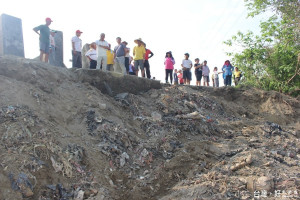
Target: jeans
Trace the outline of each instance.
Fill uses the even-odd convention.
[[[225,79],[225,86],[231,86],[232,75],[227,75]]]
[[[165,79],[167,84],[168,80],[168,76],[170,76],[170,81],[172,85],[173,79],[173,75],[172,77],[173,73],[173,69],[167,69],[165,70],[166,72],[166,79]]]
[[[49,54],[49,64],[54,65],[52,66],[56,66],[55,63],[56,65],[55,58],[55,52],[56,54],[55,49],[56,51],[55,46],[51,45],[51,50]]]
[[[72,50],[72,67],[75,68],[82,68],[82,61],[81,52],[78,52],[76,51],[75,55]]]
[[[149,61],[147,60],[145,60],[144,64],[144,68],[146,68],[146,74],[148,79],[150,79],[151,78],[150,69]]]
[[[90,60],[90,69],[96,69],[97,61],[95,60]]]
[[[125,57],[125,67],[127,72],[129,72],[129,57]]]
[[[115,60],[115,65],[114,72],[121,73],[125,75],[126,73],[127,75],[126,71],[125,62],[125,57],[123,56],[119,57],[116,57]]]
[[[107,56],[98,56],[97,61],[97,65],[96,69],[100,69],[101,64],[102,66],[102,70],[105,71],[106,71],[107,63]]]

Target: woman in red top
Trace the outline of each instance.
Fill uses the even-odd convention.
[[[184,84],[183,73],[182,75],[182,70],[179,70],[179,75],[178,76],[179,82],[182,86]]]
[[[146,44],[144,42],[144,46],[146,51],[145,55],[145,59],[144,66],[146,70],[145,69],[147,77],[149,80],[151,77],[150,71],[150,67],[148,59],[150,59],[154,54],[151,52],[152,51],[146,48]],[[144,76],[145,78],[145,75]]]

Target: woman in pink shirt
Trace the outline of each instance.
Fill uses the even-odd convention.
[[[172,52],[170,51],[166,53],[165,62],[164,60],[165,67],[166,77],[165,81],[166,79],[166,83],[168,83],[168,76],[170,76],[170,81],[172,85],[173,79],[173,77],[172,77],[175,61],[172,55]]]

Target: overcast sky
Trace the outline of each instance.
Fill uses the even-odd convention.
[[[73,1],[53,0],[49,1],[31,0],[10,0],[1,3],[0,14],[5,13],[22,19],[25,51],[25,57],[32,58],[39,56],[39,50],[38,35],[31,29],[34,27],[44,23],[46,17],[50,17],[53,21],[49,28],[53,29],[63,31],[64,37],[64,62],[68,68],[72,66],[69,60],[71,57],[71,38],[75,35],[75,31],[79,29],[84,32],[81,37],[83,44],[92,42],[98,39],[101,32],[106,33],[106,40],[114,47],[116,44],[115,38],[119,36],[128,42],[128,45],[132,50],[135,45],[134,39],[138,38],[142,38],[150,50],[154,53],[154,57],[149,60],[151,68],[151,72],[157,79],[164,80],[164,59],[166,51],[172,51],[176,62],[175,68],[179,69],[183,58],[183,54],[188,52],[193,63],[195,58],[200,58],[200,62],[206,59],[211,70],[216,66],[220,69],[226,59],[230,59],[225,55],[226,47],[223,42],[239,31],[244,31],[251,30],[257,33],[259,25],[259,21],[264,17],[246,19],[247,13],[243,0],[153,0],[149,1],[133,0],[107,0]],[[195,81],[194,75],[192,83]]]

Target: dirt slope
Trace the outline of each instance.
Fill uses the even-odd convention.
[[[300,147],[299,100],[274,92],[267,92],[251,88],[218,88],[175,86],[164,85],[161,89],[146,90],[139,86],[140,92],[104,95],[100,90],[103,86],[92,84],[90,74],[77,71],[53,67],[36,61],[13,57],[0,57],[0,199],[10,200],[23,199],[178,199],[251,199],[256,195],[253,191],[268,192],[259,195],[265,195],[269,199],[275,199],[275,191],[284,189],[291,199],[299,198],[300,188]],[[134,80],[129,77],[119,77],[126,80],[131,92]],[[147,82],[150,87],[153,83]]]

